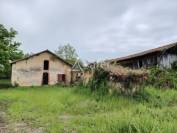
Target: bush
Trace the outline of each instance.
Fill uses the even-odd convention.
[[[104,94],[108,92],[108,88],[107,83],[109,79],[109,72],[108,72],[103,69],[104,68],[98,67],[94,69],[94,72],[93,77],[90,82],[89,85],[92,91],[99,91]]]
[[[175,70],[155,68],[151,68],[150,71],[149,76],[147,82],[148,86],[149,84],[159,88],[177,88],[177,71]]]
[[[148,92],[148,91],[145,90],[145,87],[140,88],[142,89],[138,89],[140,90],[136,92],[133,96],[134,99],[140,102],[144,101],[147,102],[149,101],[150,95]]]
[[[114,93],[120,93],[124,95],[132,96],[137,92],[144,82],[148,74],[147,71],[143,70],[134,70],[122,67],[123,66],[111,66],[113,65],[106,66],[102,66],[99,64],[95,64],[92,70],[92,75],[90,79],[89,78],[89,83],[86,84],[86,86],[90,88],[92,92],[94,91],[98,91],[104,94],[109,93],[107,92]]]
[[[177,61],[175,61],[172,65],[172,69],[177,70]]]
[[[0,89],[10,88],[12,86],[10,80],[11,79],[0,79]]]

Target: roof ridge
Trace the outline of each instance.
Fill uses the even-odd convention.
[[[26,60],[34,56],[36,56],[45,52],[47,52],[58,58],[58,59],[62,61],[66,64],[70,66],[73,66],[65,60],[58,56],[58,55],[47,49],[42,51],[41,52],[35,53],[27,57],[25,57],[21,59],[16,60],[11,62],[11,64],[13,64],[20,61]]]

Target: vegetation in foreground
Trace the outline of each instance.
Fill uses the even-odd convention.
[[[102,133],[118,133],[116,132],[125,133],[125,132],[132,133],[138,132],[145,133],[158,133],[177,132],[177,126],[176,128],[177,118],[177,90],[165,90],[155,89],[152,87],[146,87],[144,91],[140,92],[133,97],[126,97],[119,95],[108,95],[101,96],[95,92],[93,93],[87,88],[74,88],[54,86],[55,87],[38,87],[22,88],[0,89],[0,110],[6,112],[5,122],[10,125],[14,123],[25,123],[28,127],[35,128],[42,128],[42,132],[49,132],[54,133],[63,132],[67,132]]]

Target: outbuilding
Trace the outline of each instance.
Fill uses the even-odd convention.
[[[163,46],[138,53],[131,55],[114,59],[109,60],[105,61],[110,64],[114,64],[121,65],[125,67],[129,67],[133,69],[145,68],[157,66],[163,68],[171,68],[173,63],[177,61],[177,43],[174,43]]]
[[[72,81],[72,65],[67,62],[52,52],[48,50],[46,50],[32,55],[28,57],[15,61],[11,63],[12,67],[11,81],[12,85],[27,86],[31,86],[50,85],[54,85],[59,83],[70,84]]]

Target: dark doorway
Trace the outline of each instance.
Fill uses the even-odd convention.
[[[139,67],[142,68],[143,67],[143,63],[142,60],[139,60]]]
[[[44,60],[44,70],[49,70],[49,61],[48,60]]]
[[[46,72],[44,73],[43,74],[43,80],[42,84],[44,85],[48,85],[48,79],[49,81],[48,73]]]

